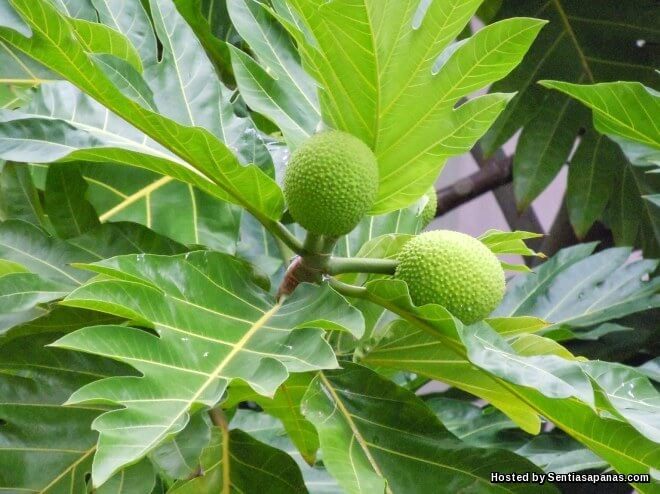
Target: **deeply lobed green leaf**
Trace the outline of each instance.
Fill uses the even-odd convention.
[[[71,397],[70,403],[114,403],[126,407],[103,415],[93,425],[101,434],[93,472],[95,484],[100,485],[119,468],[141,458],[166,439],[181,431],[187,422],[190,410],[217,405],[231,379],[240,378],[261,394],[272,395],[289,373],[337,366],[334,354],[322,337],[324,329],[354,331],[358,336],[364,327],[361,315],[327,287],[302,285],[289,299],[278,301],[252,283],[250,270],[244,263],[227,255],[202,251],[179,256],[169,257],[144,255],[118,257],[87,266],[102,275],[72,293],[65,301],[67,305],[98,310],[130,319],[154,329],[158,336],[139,329],[120,326],[89,327],[66,336],[57,342],[57,346],[89,352],[126,362],[143,373],[144,378],[118,377],[97,382],[80,390]]]

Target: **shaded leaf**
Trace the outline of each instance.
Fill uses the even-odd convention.
[[[71,263],[90,261],[95,258],[90,253],[67,242],[47,235],[43,230],[24,222],[12,220],[0,223],[0,258],[19,263],[26,267],[29,271],[38,275],[42,278],[57,284],[64,289],[71,289],[83,282],[89,275],[70,266]]]
[[[83,167],[83,175],[89,186],[89,198],[103,222],[130,221],[142,224],[157,232],[185,244],[203,245],[215,250],[231,253],[235,253],[240,217],[238,208],[224,201],[219,200],[192,186],[143,169],[88,164]]]
[[[65,239],[82,235],[100,224],[95,210],[86,198],[87,185],[78,169],[68,164],[54,164],[48,167],[45,195],[45,209],[51,223],[58,237]]]
[[[35,336],[31,335],[13,341],[0,347],[0,414],[3,424],[0,428],[0,485],[12,491],[30,490],[46,493],[64,492],[82,494],[87,491],[85,476],[91,469],[92,457],[96,448],[97,434],[89,428],[92,421],[102,410],[97,408],[86,406],[60,407],[70,393],[83,384],[127,370],[123,366],[94,357],[44,347],[55,335]]]
[[[509,140],[519,129],[523,128],[522,136],[517,145],[514,177],[518,199],[522,205],[529,204],[550,182],[568,158],[579,128],[592,133],[589,116],[573,104],[567,96],[548,91],[535,83],[542,79],[555,79],[574,83],[591,84],[602,81],[637,80],[652,86],[656,82],[657,54],[655,48],[659,41],[657,29],[657,12],[643,0],[633,0],[623,4],[615,0],[602,0],[597,9],[579,0],[522,0],[503,2],[495,20],[527,15],[549,20],[522,63],[509,76],[491,86],[491,92],[520,91],[482,141],[486,153],[492,153]],[[575,178],[583,181],[584,175],[574,174],[569,177],[568,202],[588,202],[589,210],[584,218],[579,218],[574,208],[571,220],[579,234],[602,206],[603,190],[611,187],[613,176],[599,173],[593,176],[593,186],[585,190],[576,183],[569,183]],[[627,165],[621,157],[603,156],[600,147],[582,148],[580,162],[587,163],[606,161],[603,166],[615,166],[621,172]],[[635,212],[629,218],[646,213],[636,205]],[[621,237],[617,237],[617,244],[630,245]],[[572,193],[578,193],[581,197],[571,198]]]
[[[31,224],[20,221],[12,220],[0,223],[0,256],[14,265],[22,266],[32,273],[19,273],[12,278],[7,278],[4,282],[7,286],[7,297],[11,297],[16,305],[13,310],[0,315],[0,335],[7,337],[12,332],[11,328],[45,315],[49,310],[38,304],[61,298],[90,277],[89,273],[74,268],[71,264],[79,262],[91,262],[116,255],[140,252],[150,252],[168,254],[184,252],[184,247],[139,225],[124,223],[102,225],[86,234],[66,241],[51,236]],[[20,274],[21,283],[17,282]],[[57,326],[51,329],[58,331]]]
[[[190,27],[184,20],[171,0],[150,0],[151,12],[154,21],[155,31],[163,45],[163,53],[161,59],[145,68],[145,78],[153,91],[159,111],[165,116],[185,125],[204,127],[225,143],[228,148],[241,155],[243,163],[261,163],[270,159],[263,142],[259,140],[254,127],[249,119],[237,117],[230,102],[231,91],[220,82],[199,41]],[[261,157],[256,157],[254,153],[260,153]]]
[[[3,334],[0,340],[0,346],[15,338],[32,335],[56,334],[59,335],[65,334],[89,325],[121,323],[121,319],[103,313],[57,305],[53,305],[39,311],[36,317],[19,325],[13,327]],[[55,339],[54,335],[51,339]]]
[[[298,450],[289,439],[280,421],[269,415],[248,410],[238,409],[231,420],[230,427],[240,429],[260,441],[284,451],[294,458],[302,473],[307,488],[311,494],[344,494],[335,479],[331,477],[320,461],[312,467],[303,459]]]
[[[63,297],[68,293],[67,289],[62,289],[61,285],[41,278],[37,275],[32,273],[18,272],[0,276],[0,335],[6,330],[16,324],[35,317],[35,306]]]
[[[516,424],[501,412],[491,407],[482,408],[472,403],[436,395],[427,398],[423,397],[425,403],[438,417],[445,427],[465,443],[480,447],[489,447],[514,449],[528,440],[529,436],[517,428]]]
[[[43,208],[36,189],[30,176],[30,172],[27,167],[7,162],[0,173],[0,214],[3,220],[11,219],[22,220],[30,223],[38,227],[43,227],[45,223]]]
[[[607,463],[573,439],[556,429],[551,432],[532,437],[517,429],[514,423],[500,412],[489,407],[483,408],[468,402],[447,398],[440,395],[425,399],[425,403],[437,414],[444,425],[462,440],[474,446],[504,448],[513,451],[533,462],[546,472],[565,473],[596,469],[606,469]]]
[[[156,58],[156,39],[148,16],[143,6],[142,2],[130,2],[119,3],[108,0],[91,0],[91,3],[98,13],[100,22],[115,29],[126,36],[138,52],[144,64],[151,62]]]
[[[89,0],[54,0],[53,3],[61,12],[73,18],[91,21],[96,21],[96,13],[92,5]]]
[[[272,277],[273,286],[276,286],[279,281],[283,277],[285,260],[288,261],[293,258],[294,253],[289,251],[283,246],[252,216],[247,213],[241,214],[241,220],[239,232],[239,242],[237,246],[237,255],[247,260],[267,275]]]
[[[399,493],[428,492],[442,485],[445,490],[457,491],[478,485],[483,492],[499,491],[522,492],[528,487],[522,485],[506,484],[495,485],[490,482],[490,471],[510,472],[535,470],[529,462],[509,452],[476,448],[463,444],[448,432],[419,398],[365,368],[354,364],[344,363],[341,371],[323,372],[315,379],[306,395],[303,406],[307,417],[318,428],[325,464],[346,491],[351,493],[384,492]],[[549,492],[556,491],[550,485],[536,487]]]
[[[136,464],[128,467],[120,472],[94,491],[97,494],[136,494],[140,493],[147,494],[151,494],[156,484],[156,479],[153,467],[148,460],[143,460]]]
[[[584,113],[583,109],[573,101],[557,95],[552,95],[547,98],[553,100],[548,105],[544,105],[534,117],[530,124],[524,128],[520,136],[514,157],[513,171],[514,177],[514,191],[519,210],[525,210],[532,202],[550,183],[566,162],[580,128],[580,119],[575,116]]]
[[[7,221],[0,224],[0,258],[16,262],[25,266],[30,271],[45,279],[56,283],[65,288],[73,289],[91,276],[90,273],[74,268],[70,264],[92,262],[113,256],[138,252],[149,252],[167,254],[174,254],[184,252],[185,248],[179,244],[156,234],[141,226],[127,223],[102,225],[93,231],[77,238],[66,241],[49,236],[43,231],[27,223],[19,221]]]
[[[660,428],[657,422],[657,416],[660,405],[660,394],[653,386],[646,376],[642,375],[634,369],[620,364],[605,362],[593,361],[584,363],[581,366],[598,385],[606,397],[614,411],[622,416],[634,427],[644,435],[656,443],[660,443]]]
[[[520,448],[516,450],[516,453],[527,458],[540,467],[546,472],[567,473],[593,469],[602,470],[606,469],[607,463],[590,451],[581,446],[578,442],[565,435],[544,434],[536,437]]]
[[[232,40],[234,31],[227,12],[226,0],[173,0],[179,12],[193,30],[219,74],[230,81],[232,77],[231,62],[228,47],[224,41]]]
[[[637,82],[621,82],[581,85],[552,81],[541,81],[544,86],[558,90],[576,99],[593,110],[595,128],[600,132],[608,136],[619,144],[626,156],[626,161],[617,150],[608,159],[619,162],[620,186],[614,196],[606,215],[618,243],[642,246],[647,255],[657,255],[660,242],[660,214],[655,203],[645,201],[640,198],[656,194],[660,189],[660,180],[644,172],[660,168],[660,133],[654,115],[660,113],[660,96],[654,91]],[[611,171],[603,177],[604,182],[599,187],[609,187],[610,177],[616,171]],[[604,173],[613,166],[606,163],[600,165]]]
[[[650,360],[641,366],[636,369],[656,382],[660,382],[660,357],[657,357],[651,360]]]
[[[613,143],[603,136],[597,135],[590,129],[584,136],[570,163],[567,195],[566,200],[570,221],[578,237],[583,238],[592,226],[602,215],[613,193],[611,178],[615,175],[623,160],[620,152]]]
[[[594,244],[584,244],[563,250],[529,274],[521,275],[509,283],[509,288],[504,300],[494,314],[500,316],[515,316],[528,315],[538,317],[556,326],[561,324],[578,327],[592,326],[660,305],[660,279],[653,278],[645,282],[644,277],[654,272],[657,266],[657,261],[643,260],[627,263],[632,249],[626,248],[612,248],[590,256]]]
[[[205,472],[203,476],[175,485],[169,492],[176,494],[232,493],[257,492],[268,485],[268,492],[287,494],[292,493],[307,493],[300,471],[292,458],[282,451],[255,440],[248,434],[238,429],[234,429],[230,431],[214,428],[211,443],[202,456],[202,466]]]
[[[223,407],[230,408],[244,401],[253,401],[263,408],[265,412],[279,419],[282,423],[286,432],[299,451],[302,457],[308,464],[313,465],[319,445],[317,433],[313,425],[302,416],[300,403],[314,376],[308,372],[299,374],[291,374],[285,382],[281,384],[272,398],[265,397],[253,391],[249,386],[236,382],[230,386],[227,400],[223,403]]]
[[[149,458],[163,471],[173,479],[189,478],[197,471],[200,465],[200,458],[203,450],[209,443],[211,439],[211,428],[205,413],[201,412],[191,416],[190,421],[182,431],[170,441],[164,443],[153,451]]]
[[[392,338],[394,349],[385,359],[376,358],[370,362],[369,355],[365,360],[370,363],[413,371],[418,374],[444,381],[462,388],[463,382],[455,383],[446,379],[447,361],[468,362],[466,369],[472,370],[471,363],[481,366],[482,373],[475,369],[473,375],[481,376],[483,380],[494,380],[496,384],[510,393],[520,405],[517,415],[493,400],[488,400],[522,426],[520,411],[539,413],[611,464],[619,473],[647,471],[655,468],[660,458],[656,444],[640,434],[631,425],[609,413],[602,417],[593,407],[594,401],[587,388],[588,383],[570,362],[558,364],[556,354],[560,347],[548,340],[548,344],[540,345],[537,339],[533,345],[524,344],[519,348],[505,350],[507,343],[484,325],[478,329],[484,338],[473,338],[477,327],[464,327],[456,320],[452,320],[440,306],[430,305],[415,309],[404,286],[394,281],[378,280],[367,285],[366,297],[384,304],[395,313],[406,318],[410,325],[406,332],[404,324],[399,326],[401,332]],[[515,361],[523,365],[530,364],[536,368],[532,374],[537,376],[526,383],[526,375],[508,362]],[[484,344],[486,340],[499,341],[499,358],[494,358]],[[575,399],[550,398],[539,392],[537,386],[552,396],[573,395],[587,400],[588,404]],[[641,492],[654,492],[655,487],[644,484],[633,484]],[[411,347],[423,354],[422,358],[410,357]],[[480,397],[484,390],[479,386],[473,393]],[[401,344],[403,351],[396,354],[396,344]],[[586,245],[585,257],[594,246]],[[531,432],[539,432],[530,426],[524,428]],[[509,383],[508,379],[514,380],[517,384]],[[465,380],[465,371],[460,380]],[[410,336],[417,339],[406,340]]]

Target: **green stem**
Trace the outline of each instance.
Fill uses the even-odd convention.
[[[386,274],[393,275],[399,261],[388,259],[362,258],[347,258],[337,257],[330,260],[328,266],[328,274],[335,275],[345,273],[365,273]]]
[[[411,391],[416,392],[422,387],[432,380],[424,376],[417,376],[416,378],[409,382],[404,385],[407,389]]]
[[[409,312],[386,299],[384,299],[370,292],[364,287],[347,284],[333,278],[330,278],[328,282],[336,291],[349,297],[360,298],[371,302],[384,308],[406,320],[433,336],[441,339],[446,346],[465,358],[467,355],[465,348],[460,343],[448,338],[426,321]]]
[[[338,237],[336,237],[324,236],[323,240],[322,253],[327,254],[331,254],[338,240]]]
[[[292,259],[296,254],[283,242],[281,238],[275,236],[275,240],[277,244],[278,249],[280,253],[280,256],[286,268],[290,265]]]
[[[258,217],[257,218],[268,231],[281,241],[296,254],[302,254],[304,250],[303,245],[298,238],[289,231],[283,224],[278,221],[269,220],[267,221],[262,218]]]
[[[344,295],[351,297],[357,298],[368,299],[368,290],[364,287],[347,284],[333,278],[329,278],[328,282],[336,291]]]
[[[323,236],[309,232],[308,231],[303,245],[303,253],[300,255],[307,256],[314,255],[318,255],[322,251],[323,245]]]

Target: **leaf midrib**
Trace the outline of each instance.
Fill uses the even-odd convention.
[[[334,404],[338,407],[345,418],[354,436],[375,472],[380,478],[384,479],[386,478],[382,473],[378,464],[372,456],[366,440],[361,433],[352,419],[352,416],[337,393],[333,386],[326,377],[322,370],[318,375],[321,381],[323,381],[324,388],[329,392],[333,399]],[[393,494],[387,482],[385,489],[388,494]]]
[[[594,76],[585,54],[578,40],[566,13],[561,3],[561,0],[551,0],[564,26],[564,31],[567,33],[574,45],[586,75],[591,83],[595,82]]]
[[[148,444],[144,445],[143,451],[149,451],[157,442],[161,440],[163,434],[170,430],[175,423],[188,412],[190,406],[195,403],[215,380],[220,378],[222,371],[243,348],[252,337],[281,307],[285,299],[285,297],[277,303],[258,320],[253,325],[232,348],[232,349],[218,365],[212,373],[208,374],[207,380],[199,386],[198,390],[194,394],[194,395],[185,401],[185,406],[181,408],[181,411],[175,415],[169,423],[165,424],[163,429],[165,432],[158,435],[152,440]]]

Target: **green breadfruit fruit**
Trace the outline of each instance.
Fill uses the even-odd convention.
[[[375,201],[378,189],[378,168],[376,158],[367,145],[352,135],[338,131],[330,131],[314,135],[299,147],[292,156],[285,173],[283,190],[289,211],[293,219],[307,230],[313,233],[331,236],[341,236],[353,230]]]
[[[428,190],[425,195],[429,199],[421,213],[422,228],[424,228],[430,224],[435,217],[437,209],[438,204],[436,191],[434,186],[431,186]]]
[[[465,324],[471,324],[488,316],[500,303],[504,297],[505,283],[504,272],[498,259],[485,245],[475,238],[458,232],[443,230],[437,230],[418,235],[405,244],[398,257],[399,262],[394,277],[403,280],[407,283],[412,300],[418,306],[433,303],[442,305]]]

